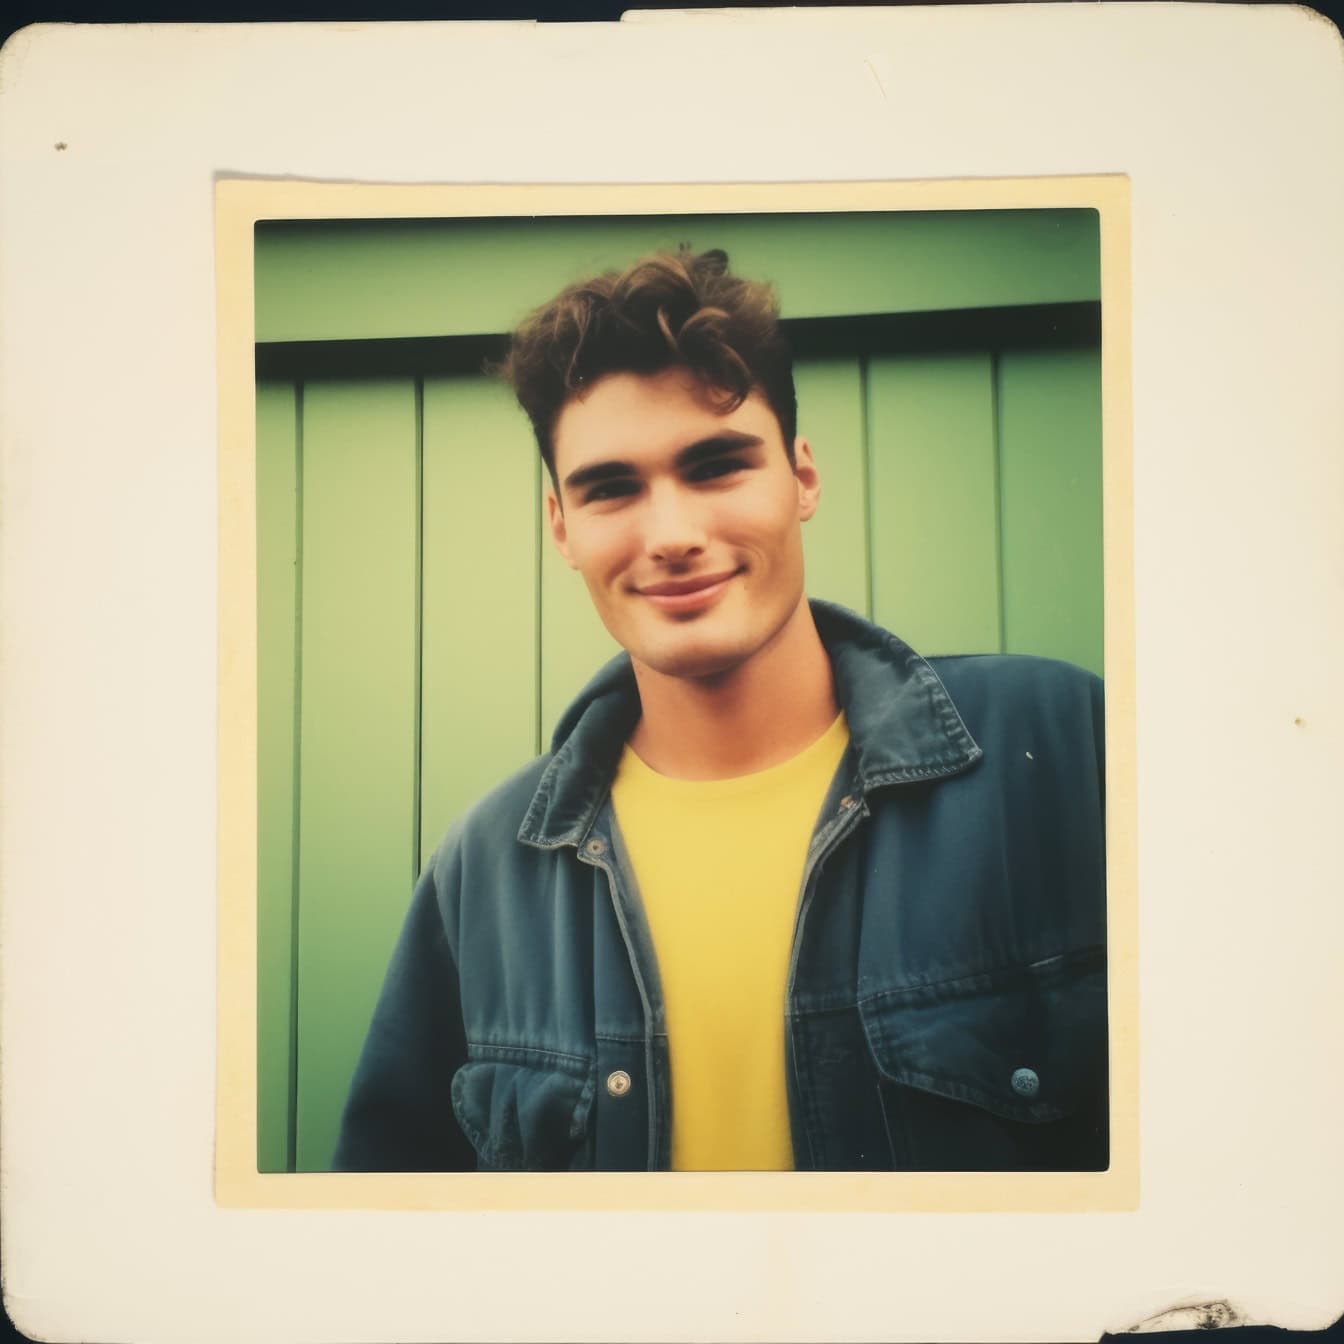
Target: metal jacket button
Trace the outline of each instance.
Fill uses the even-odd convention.
[[[1040,1081],[1036,1072],[1032,1069],[1023,1067],[1014,1071],[1011,1078],[1011,1086],[1013,1091],[1022,1097],[1033,1097],[1039,1092]]]
[[[606,1080],[606,1086],[608,1093],[614,1097],[621,1097],[630,1091],[632,1084],[629,1074],[623,1070],[616,1070],[609,1074]]]
[[[585,848],[588,853],[595,856],[600,856],[606,851],[606,843],[602,840],[598,838],[593,838],[586,843]]]

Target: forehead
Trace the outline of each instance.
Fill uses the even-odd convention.
[[[766,440],[781,437],[777,422],[764,397],[754,389],[740,405],[726,413],[719,409],[720,398],[694,374],[680,367],[648,375],[625,372],[606,374],[589,389],[565,403],[557,418],[552,436],[556,472],[562,476],[573,468],[609,458],[631,461],[651,460],[728,428],[749,433]]]

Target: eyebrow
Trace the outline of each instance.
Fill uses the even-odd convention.
[[[678,451],[674,460],[677,469],[682,470],[708,460],[761,445],[764,441],[758,436],[739,431],[725,430],[690,444]],[[638,475],[637,467],[629,461],[615,459],[589,464],[568,474],[563,481],[564,489],[576,491],[591,484]]]

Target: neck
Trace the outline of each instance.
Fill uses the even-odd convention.
[[[831,666],[805,598],[769,643],[740,665],[705,678],[670,677],[635,661],[634,667],[641,700],[641,717],[629,741],[632,748],[654,771],[675,778],[704,780],[736,777],[766,769],[792,758],[821,737],[839,713]]]

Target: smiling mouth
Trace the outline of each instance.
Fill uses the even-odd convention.
[[[636,591],[662,610],[677,613],[701,610],[716,601],[740,570],[733,570],[720,573],[666,581],[641,587]]]

